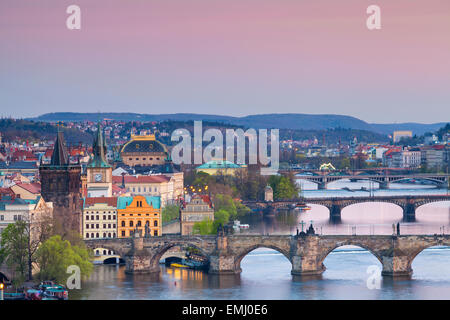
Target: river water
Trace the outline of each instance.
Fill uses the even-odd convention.
[[[124,266],[96,265],[90,277],[82,281],[82,290],[70,290],[70,299],[191,299],[195,300],[216,299],[412,299],[450,299],[450,247],[433,247],[425,250],[416,257],[412,265],[413,275],[408,279],[393,279],[380,276],[381,264],[371,253],[358,247],[345,246],[336,249],[325,259],[324,263],[327,269],[321,276],[312,278],[295,277],[290,274],[291,264],[283,255],[271,249],[259,248],[249,253],[241,262],[242,273],[238,275],[211,275],[199,271],[169,268],[162,265],[160,275],[126,275]],[[248,233],[295,234],[297,229],[301,229],[301,221],[307,226],[312,222],[317,232],[324,234],[392,234],[392,223],[401,222],[401,234],[413,233],[418,234],[450,233],[450,202],[429,203],[416,210],[416,222],[402,223],[402,209],[393,204],[383,203],[372,203],[356,204],[342,209],[342,221],[339,225],[330,223],[327,208],[311,205],[312,210],[300,213],[292,212],[279,213],[276,217],[266,218],[257,215],[240,221],[251,225]],[[341,188],[360,189],[364,187],[370,188],[369,183],[361,182],[338,181],[329,184],[329,190],[315,190],[315,185],[302,182],[304,197],[365,196],[369,194],[364,191],[346,191]],[[391,190],[374,190],[375,195],[445,194],[448,190],[410,184],[391,184]]]

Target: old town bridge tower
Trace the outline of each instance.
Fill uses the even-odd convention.
[[[57,138],[54,147],[51,159],[50,164],[41,164],[39,170],[41,181],[41,194],[45,201],[53,202],[53,216],[62,228],[61,232],[65,233],[74,232],[81,233],[82,220],[81,197],[81,168],[80,164],[70,164],[69,159],[69,155],[65,143],[63,133],[58,129]]]

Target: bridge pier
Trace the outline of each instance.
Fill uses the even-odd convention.
[[[329,209],[330,213],[330,222],[334,224],[337,224],[341,222],[341,207],[339,204],[333,203]]]
[[[389,189],[389,182],[387,181],[382,181],[384,182],[379,182],[379,189],[384,190]]]
[[[241,272],[240,266],[236,266],[236,256],[230,253],[228,247],[228,236],[218,236],[216,239],[216,249],[210,257],[210,264],[208,272],[212,274],[236,274]]]
[[[126,265],[126,269],[125,273],[130,274],[138,274],[159,273],[159,268],[152,267],[151,262],[152,257],[151,253],[144,249],[144,238],[140,237],[140,233],[136,233],[132,239],[132,247],[130,251],[125,256]]]
[[[318,185],[318,190],[326,190],[327,188],[327,183],[325,182],[320,182]]]
[[[300,236],[291,243],[291,259],[292,267],[291,274],[295,276],[313,276],[322,274],[326,269],[322,262],[320,257],[321,253],[320,238],[317,236]]]
[[[382,256],[382,275],[390,277],[408,277],[412,275],[412,269],[410,264],[410,260],[408,256]]]
[[[414,203],[411,203],[407,202],[403,209],[403,221],[406,222],[414,222],[416,221],[415,208],[416,210],[415,205]]]

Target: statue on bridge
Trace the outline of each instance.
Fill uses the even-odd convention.
[[[314,235],[315,233],[315,229],[313,227],[312,222],[307,230],[306,234],[309,235]]]
[[[145,225],[145,232],[144,237],[147,238],[151,236],[151,230],[149,226],[149,222],[147,221]]]

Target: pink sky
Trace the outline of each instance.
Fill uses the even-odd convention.
[[[450,96],[450,0],[415,1],[411,0],[314,0],[156,0],[152,1],[94,0],[71,1],[53,0],[3,0],[0,4],[0,39],[3,47],[0,53],[0,96],[4,96],[5,109],[17,116],[28,116],[47,112],[76,110],[83,111],[129,111],[151,113],[174,112],[189,112],[240,115],[271,112],[336,113],[352,115],[370,122],[418,121],[423,122],[447,121]],[[71,4],[80,5],[82,12],[82,31],[70,31],[65,28],[66,7]],[[366,28],[366,7],[374,3],[381,7],[382,30],[370,31]]]

